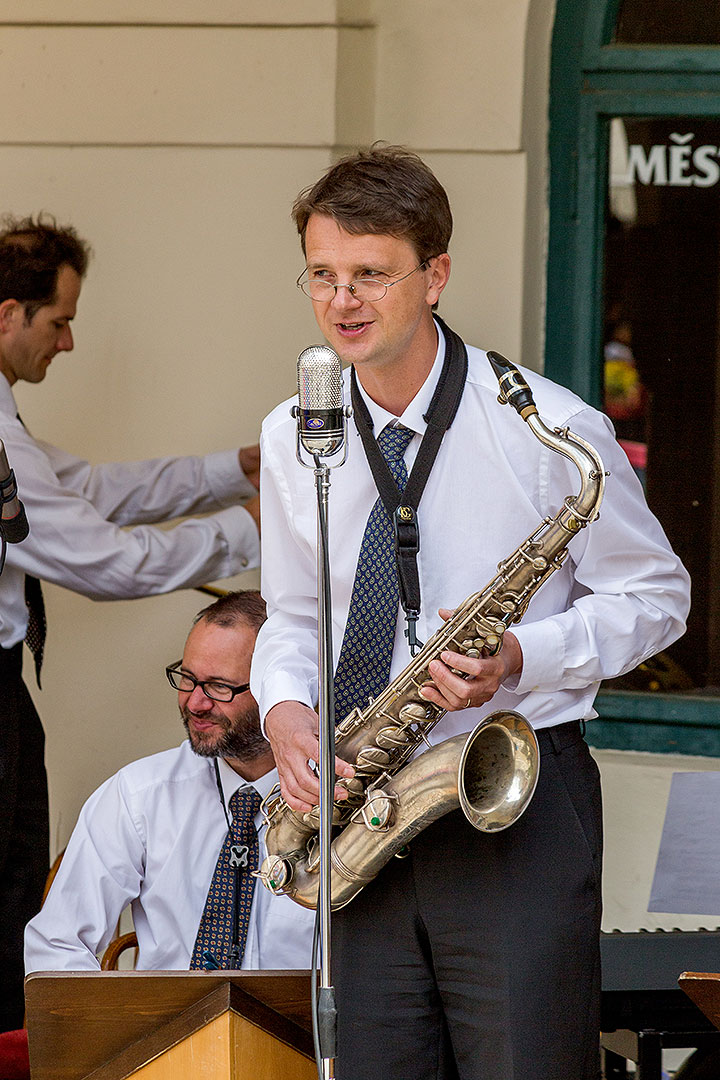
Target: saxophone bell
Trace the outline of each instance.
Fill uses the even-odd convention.
[[[468,821],[479,831],[491,833],[505,829],[517,821],[533,797],[539,774],[539,750],[536,736],[530,724],[521,714],[508,710],[495,712],[478,724],[468,737],[460,757],[458,772],[458,791],[459,805]]]

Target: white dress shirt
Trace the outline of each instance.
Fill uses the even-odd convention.
[[[473,727],[483,715],[500,708],[519,710],[537,729],[597,715],[592,706],[600,681],[630,670],[683,634],[689,603],[689,578],[645,501],[642,489],[615,437],[609,420],[569,391],[530,371],[524,371],[542,418],[550,428],[566,426],[597,448],[609,473],[600,518],[570,541],[567,559],[535,595],[521,624],[512,627],[523,650],[523,669],[481,709],[448,713],[429,736],[436,742]],[[499,405],[497,381],[484,352],[468,346],[469,374],[456,418],[445,435],[419,507],[420,547],[418,562],[422,600],[417,636],[425,642],[441,623],[438,608],[454,608],[496,576],[498,562],[507,557],[549,516],[555,516],[566,497],[580,491],[579,473],[570,461],[541,445],[512,407]],[[302,468],[295,459],[296,425],[286,401],[265,418],[262,435],[262,590],[270,612],[256,643],[250,683],[263,717],[280,700],[297,700],[313,708],[317,699],[316,502],[313,472]],[[329,527],[334,662],[339,656],[364,527],[378,494],[354,423],[349,424],[347,461],[330,472]],[[438,354],[429,376],[399,420],[416,433],[404,456],[409,470],[426,427],[424,418],[444,360],[444,339],[439,332]],[[394,679],[410,662],[402,611],[397,623],[391,675]],[[377,435],[393,417],[364,395]],[[349,377],[345,371],[345,400],[349,402]]]
[[[94,599],[128,599],[172,591],[232,575],[259,563],[259,538],[252,517],[236,503],[257,492],[239,467],[237,451],[225,451],[202,457],[184,457],[92,466],[87,462],[34,437],[20,423],[10,384],[0,373],[0,434],[29,520],[30,534],[21,544],[8,545],[0,592],[0,647],[8,649],[25,638],[28,615],[24,599],[24,580],[26,572]],[[150,524],[214,510],[211,516],[183,521],[170,529],[159,529]]]
[[[187,741],[179,747],[131,763],[105,782],[84,805],[43,909],[25,928],[25,972],[98,970],[98,958],[112,938],[121,911],[130,903],[138,942],[138,970],[188,970],[197,932],[220,849],[229,830],[217,787],[213,759],[196,756]],[[309,968],[314,914],[282,896],[276,898],[257,881],[255,889],[242,969],[302,969]],[[219,766],[225,804],[245,781],[221,759]],[[252,785],[264,799],[278,778],[274,769]],[[260,829],[260,860],[266,854]],[[264,815],[258,813],[255,824],[260,827]]]

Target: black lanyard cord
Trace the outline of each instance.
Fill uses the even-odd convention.
[[[401,603],[406,619],[405,633],[413,657],[422,646],[416,635],[416,625],[421,609],[421,596],[417,559],[420,546],[420,536],[417,510],[444,435],[455,418],[466,382],[468,367],[467,351],[461,338],[439,317],[435,316],[445,338],[445,358],[439,379],[425,417],[427,426],[405,489],[401,492],[373,434],[373,422],[366,404],[359,390],[354,367],[351,372],[351,397],[355,421],[379,495],[393,525],[396,559]]]

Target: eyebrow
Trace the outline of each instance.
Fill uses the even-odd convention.
[[[228,677],[223,676],[211,675],[206,678],[200,679],[192,670],[181,663],[180,668],[181,673],[189,675],[199,682],[218,682],[233,686],[238,685],[242,685],[242,683],[238,683]]]
[[[394,273],[398,273],[401,271],[393,271],[382,266],[382,264],[378,264],[369,260],[362,263],[356,264],[355,268],[352,272],[353,277],[365,270],[370,270],[390,276]],[[321,261],[309,262],[305,266],[308,271],[322,269],[332,270],[334,272],[327,262]]]

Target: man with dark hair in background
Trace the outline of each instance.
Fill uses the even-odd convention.
[[[48,868],[48,813],[43,728],[22,677],[23,640],[32,650],[39,685],[45,637],[45,619],[40,580],[48,581],[97,600],[142,597],[222,579],[259,563],[257,475],[259,460],[257,447],[200,456],[94,466],[31,435],[19,417],[12,389],[18,381],[41,383],[56,354],[73,349],[72,326],[91,249],[72,227],[58,227],[53,219],[41,216],[38,220],[6,218],[0,236],[0,434],[31,529],[26,540],[9,546],[0,584],[0,762],[3,808],[0,818],[0,909],[4,926],[0,941],[0,1031],[20,1027],[24,1014],[22,950],[23,927],[39,907]],[[166,531],[153,524],[209,511],[212,515],[187,520]]]
[[[481,833],[456,809],[418,833],[404,859],[391,859],[350,904],[333,914],[333,979],[338,993],[338,1080],[595,1080],[599,1074],[599,1031],[602,828],[599,775],[582,734],[600,681],[629,670],[682,634],[688,607],[688,578],[652,514],[605,417],[541,375],[525,372],[541,416],[552,430],[568,428],[596,447],[610,472],[600,518],[569,540],[566,562],[541,586],[521,624],[504,634],[502,651],[491,657],[445,651],[431,660],[421,695],[446,712],[428,738],[433,743],[471,729],[492,710],[518,710],[537,732],[541,758],[538,787],[524,815],[504,832]],[[416,636],[427,642],[444,616],[495,577],[499,560],[507,558],[578,488],[577,468],[535,439],[514,411],[498,404],[498,381],[484,352],[466,344],[432,313],[449,279],[452,220],[447,194],[426,164],[405,148],[377,146],[344,158],[298,197],[293,211],[307,265],[297,283],[312,302],[317,322],[328,343],[348,365],[345,400],[354,402],[345,465],[333,471],[329,511],[336,719],[365,706],[410,664],[411,615],[400,612],[392,525],[377,489],[384,487],[381,454],[400,494],[415,464],[432,463],[418,508],[420,600]],[[253,664],[253,686],[289,807],[300,814],[318,802],[318,780],[308,763],[318,760],[316,527],[311,486],[295,456],[296,425],[285,402],[265,419],[262,437],[263,591],[270,615],[258,638]],[[437,428],[440,400],[445,404],[444,434],[433,459],[424,438]],[[353,766],[336,758],[337,776],[351,778]]]
[[[114,933],[122,910],[130,903],[138,942],[137,969],[169,970],[195,968],[308,968],[314,913],[256,887],[254,877],[263,844],[256,831],[263,818],[258,805],[277,781],[271,749],[261,733],[258,710],[248,686],[251,656],[258,629],[265,619],[265,605],[257,590],[230,593],[199,613],[187,638],[182,660],[167,669],[169,681],[177,689],[180,712],[188,737],[181,746],[131,763],[103,784],[84,805],[43,909],[26,928],[26,970],[98,970],[100,957]],[[248,807],[250,833],[242,836],[248,850],[239,876],[223,897],[212,895],[211,885],[231,829],[238,828],[243,805]],[[222,936],[222,926],[231,914],[234,889],[238,889],[247,913],[236,942]]]

